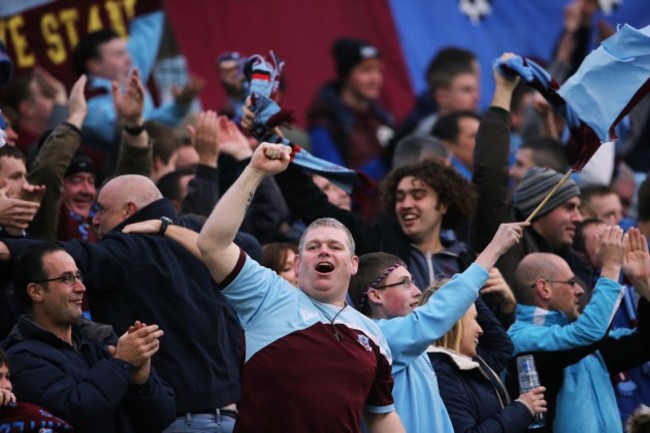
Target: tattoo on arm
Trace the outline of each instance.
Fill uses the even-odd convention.
[[[254,195],[254,191],[250,191],[249,194],[246,204],[245,211],[247,211],[253,199]]]

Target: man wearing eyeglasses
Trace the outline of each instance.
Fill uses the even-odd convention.
[[[598,433],[622,432],[622,426],[610,375],[642,364],[650,359],[650,353],[648,316],[650,307],[650,257],[645,237],[635,228],[624,235],[622,229],[616,226],[606,228],[600,237],[598,255],[602,263],[602,270],[591,299],[581,314],[578,302],[584,291],[568,263],[559,256],[547,253],[531,253],[521,261],[515,273],[515,288],[517,296],[516,321],[508,331],[515,347],[515,355],[532,353],[536,359],[541,384],[547,388],[546,398],[548,405],[546,424],[539,432],[569,432],[580,431]],[[608,331],[624,292],[618,282],[621,269],[643,298],[639,302],[639,325],[636,330]],[[507,377],[511,395],[517,391],[516,366],[512,363]]]
[[[239,363],[242,333],[241,329],[221,292],[215,290],[209,273],[201,261],[162,236],[122,234],[122,228],[128,224],[152,218],[164,221],[161,235],[170,224],[183,226],[198,232],[202,223],[191,217],[178,215],[169,200],[164,199],[152,180],[140,175],[124,175],[113,178],[102,187],[97,199],[98,210],[93,220],[100,238],[96,244],[75,240],[59,243],[74,259],[84,274],[93,319],[112,324],[118,334],[124,333],[135,320],[158,324],[167,332],[153,364],[160,375],[173,388],[176,399],[177,419],[165,432],[214,431],[220,428],[225,432],[232,431],[237,413],[235,405],[240,395]],[[0,261],[13,261],[30,245],[40,241],[1,239],[0,244]],[[259,245],[254,239],[247,237],[243,248]]]
[[[16,262],[14,282],[17,296],[27,306],[28,314],[21,317],[3,345],[11,361],[14,392],[19,399],[42,406],[55,415],[69,421],[77,432],[127,433],[132,432],[159,432],[175,419],[176,413],[173,391],[157,375],[151,368],[151,359],[158,349],[163,332],[158,325],[136,322],[118,339],[111,326],[88,321],[82,318],[82,297],[86,289],[74,259],[61,248],[53,244],[41,244],[27,249]]]

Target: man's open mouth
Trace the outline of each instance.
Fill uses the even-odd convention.
[[[334,265],[328,262],[321,262],[316,265],[316,271],[317,271],[321,273],[328,273],[332,272],[334,269]]]

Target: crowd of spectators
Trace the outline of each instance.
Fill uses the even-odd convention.
[[[644,101],[630,114],[644,122],[622,122],[623,135],[637,140],[593,157],[596,168],[560,181],[571,165],[565,121],[538,92],[498,68],[482,72],[472,51],[450,46],[436,53],[425,73],[428,86],[405,119],[396,119],[380,101],[387,64],[373,42],[344,37],[332,42],[336,78],[314,91],[305,129],[274,128],[267,135],[293,144],[261,141],[249,82],[261,74],[252,72],[247,53],[227,52],[217,57],[215,77],[191,77],[170,102],[156,107],[146,83],[154,65],[165,18],[159,10],[133,19],[128,42],[111,30],[94,31],[80,39],[71,61],[80,77],[69,90],[42,67],[16,75],[0,87],[0,431],[15,432],[414,432],[524,432],[542,413],[545,421],[539,432],[640,433],[650,429],[650,289],[650,183],[628,163],[646,144],[650,114]],[[545,67],[561,83],[579,67],[593,26],[594,1],[575,0],[567,9],[555,56]],[[290,162],[299,148],[326,162],[355,170],[364,182],[351,190],[337,178]],[[228,95],[221,111],[190,112],[207,79],[217,79]],[[519,389],[517,356],[533,354],[542,386]],[[488,110],[479,111],[480,74],[491,72],[496,85]]]

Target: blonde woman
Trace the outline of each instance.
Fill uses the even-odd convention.
[[[546,411],[546,402],[544,398],[545,387],[539,387],[520,395],[517,400],[511,401],[498,373],[506,367],[514,350],[512,343],[501,325],[483,301],[479,298],[476,303],[469,308],[465,314],[446,334],[427,350],[432,364],[438,378],[439,391],[450,417],[456,433],[476,432],[489,433],[498,432],[509,433],[524,432],[533,421],[534,414]],[[436,288],[425,291],[422,302],[426,302]]]

